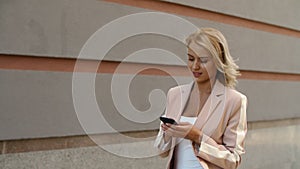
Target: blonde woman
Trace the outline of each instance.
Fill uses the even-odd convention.
[[[188,66],[194,77],[194,81],[190,84],[179,86],[172,88],[168,91],[166,111],[164,116],[175,120],[178,124],[161,123],[160,130],[154,145],[161,151],[161,156],[165,157],[169,156],[167,168],[172,169],[189,169],[193,168],[214,169],[218,169],[222,168],[229,169],[237,168],[241,162],[241,155],[244,154],[244,141],[247,130],[246,112],[247,100],[245,96],[234,89],[237,81],[236,78],[239,74],[238,67],[230,55],[228,45],[225,38],[218,30],[211,28],[201,28],[187,38],[188,58]]]

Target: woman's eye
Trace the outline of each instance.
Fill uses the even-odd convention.
[[[200,58],[200,62],[203,63],[207,63],[208,62],[208,58],[204,57],[206,58]]]
[[[194,58],[189,58],[189,61],[194,61]]]

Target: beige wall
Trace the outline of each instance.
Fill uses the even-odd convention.
[[[92,34],[108,22],[125,15],[150,10],[120,5],[101,1],[91,1],[87,2],[79,1],[61,1],[44,3],[34,0],[14,2],[2,1],[0,36],[4,39],[0,43],[0,52],[4,54],[17,54],[35,56],[47,56],[57,58],[77,58],[83,45]],[[2,108],[1,119],[11,119],[1,123],[2,139],[9,139],[54,136],[64,136],[78,134],[82,134],[82,130],[78,123],[74,112],[71,89],[72,85],[72,74],[63,72],[35,71],[1,70],[2,94],[0,103]],[[181,16],[198,26],[209,26],[218,28],[224,33],[230,44],[232,55],[237,59],[241,70],[247,70],[273,72],[300,73],[300,47],[300,42],[299,38],[236,26],[203,19]],[[299,107],[295,104],[299,91],[299,82],[248,80],[241,80],[238,88],[249,96],[248,120],[253,121],[281,119],[299,117]],[[172,52],[185,59],[185,50],[183,45],[171,39],[156,35],[144,35],[132,37],[120,42],[106,55],[105,60],[120,61],[133,52],[146,48],[153,47],[164,49]],[[145,88],[152,88],[148,82],[151,78],[138,82],[136,86],[145,86]],[[167,78],[159,77],[162,87],[166,91],[170,85],[162,82]],[[148,56],[147,60],[138,60],[139,63],[151,63],[155,61]],[[106,78],[99,78],[101,83],[109,85]],[[154,123],[145,128],[151,129],[155,128],[157,123]],[[106,105],[113,106],[113,102],[105,99]],[[69,123],[64,123],[61,117],[70,119]],[[26,95],[30,95],[31,100],[24,100]],[[207,3],[203,5],[205,9],[212,5]],[[264,18],[258,12],[256,18]],[[11,126],[11,124],[23,124],[21,129],[19,125]],[[98,90],[110,91],[102,87]],[[237,13],[236,10],[223,9]],[[99,93],[97,97],[107,96]],[[285,106],[289,108],[283,114]],[[45,121],[42,128],[40,121]],[[98,59],[96,55],[90,58]],[[135,103],[139,106],[145,103]],[[31,130],[38,130],[32,134]],[[20,13],[11,13],[15,10]],[[194,4],[197,8],[202,6]],[[27,117],[35,117],[33,120]]]
[[[257,0],[248,1],[246,0],[227,0],[229,1],[215,0],[210,1],[204,0],[190,0],[186,1],[182,0],[163,0],[163,1],[181,4],[189,6],[213,11],[249,19],[271,24],[283,27],[292,28],[290,29],[300,30],[300,23],[296,21],[300,15],[298,8],[300,6],[300,2],[296,0],[287,0],[283,1],[277,0],[263,0],[265,1]]]
[[[10,2],[1,1],[1,14],[2,18],[0,28],[1,29],[0,38],[3,39],[0,43],[0,52],[8,54],[16,54],[36,56],[45,56],[71,58],[77,58],[82,47],[91,35],[107,23],[122,16],[128,15],[133,13],[150,11],[149,10],[132,7],[118,5],[101,1],[89,1],[88,3],[81,1],[54,1],[45,3],[35,0],[26,0],[28,1]],[[231,25],[201,19],[197,19],[189,17],[180,16],[189,20],[197,26],[201,27],[206,26],[216,27],[222,31],[228,39],[234,57],[239,59],[239,64],[242,70],[253,70],[277,72],[296,73],[300,73],[299,62],[299,57],[300,50],[298,47],[300,44],[299,38],[282,35]],[[116,49],[106,60],[122,61],[123,53],[127,54],[134,49],[140,49],[152,42],[147,42],[148,38],[139,40],[126,42],[126,49]],[[178,48],[172,44],[168,45],[165,41],[155,41],[156,46],[160,46],[173,52],[178,53]],[[12,11],[19,11],[24,15],[19,15]],[[262,15],[256,14],[259,19]],[[98,59],[97,55],[92,58]],[[298,20],[294,17],[294,21]]]
[[[23,165],[27,168],[32,168],[32,164],[27,164],[25,160],[42,167],[37,157],[56,160],[44,162],[51,168],[71,168],[78,166],[77,161],[67,161],[71,159],[80,159],[82,168],[92,168],[87,162],[95,164],[94,166],[118,168],[118,163],[112,161],[121,161],[128,168],[143,166],[150,168],[159,168],[163,162],[159,158],[130,162],[123,158],[118,158],[105,152],[92,149],[52,150],[50,145],[48,151],[20,153],[5,155],[5,146],[15,139],[21,139],[30,140],[40,138],[78,136],[86,134],[78,119],[74,108],[72,94],[72,72],[50,68],[55,66],[50,63],[38,65],[31,65],[26,61],[27,68],[16,68],[15,55],[29,56],[33,58],[48,57],[65,66],[58,58],[76,59],[83,45],[94,32],[109,22],[126,15],[139,12],[154,11],[155,7],[169,2],[190,11],[198,10],[211,11],[226,16],[238,17],[243,20],[252,20],[269,26],[269,31],[254,27],[245,26],[241,23],[237,24],[231,24],[207,19],[209,14],[199,17],[181,12],[178,16],[188,20],[198,26],[213,27],[221,30],[228,40],[232,54],[238,60],[241,70],[251,72],[255,78],[245,78],[239,79],[238,90],[247,95],[249,103],[247,115],[250,125],[247,140],[247,153],[242,168],[275,168],[280,165],[280,168],[299,168],[299,164],[296,160],[300,151],[295,141],[298,137],[300,110],[297,100],[300,95],[300,84],[299,80],[300,66],[299,10],[300,5],[298,1],[233,1],[177,1],[150,1],[151,5],[144,7],[136,7],[140,2],[127,1],[129,6],[120,4],[94,0],[90,1],[70,0],[41,1],[37,0],[14,1],[2,0],[0,4],[0,59],[1,63],[5,55],[7,65],[0,64],[0,141],[0,149],[4,155],[0,155],[0,167],[3,163],[6,168],[19,168]],[[95,127],[92,133],[108,133],[113,132],[103,125],[106,120],[114,128],[120,131],[137,132],[143,135],[143,131],[148,130],[152,131],[157,129],[159,121],[155,120],[146,124],[139,124],[128,121],[118,113],[110,96],[110,84],[113,72],[97,74],[95,96],[105,118],[100,121],[100,128]],[[151,47],[161,48],[172,52],[185,59],[185,50],[181,44],[169,38],[153,35],[144,35],[129,38],[116,45],[105,57],[106,61],[120,62],[128,55],[138,50]],[[130,87],[138,90],[130,90],[130,96],[135,107],[144,110],[149,107],[148,97],[151,90],[158,88],[165,92],[171,87],[176,85],[174,79],[157,73],[153,73],[149,75],[144,74],[136,77]],[[150,58],[143,60],[136,60],[138,64],[154,63],[156,59]],[[279,27],[283,31],[292,31],[290,35],[270,31]],[[270,73],[270,78],[266,80],[259,77],[259,72]],[[187,83],[190,79],[186,76],[180,76],[181,83]],[[291,75],[295,76],[297,80],[289,80],[285,77]],[[89,157],[102,156],[102,161],[97,158],[90,161]],[[175,14],[177,8],[167,9]],[[164,64],[175,65],[164,60]],[[279,73],[283,78],[275,79]],[[65,65],[69,70],[73,65]],[[277,137],[281,137],[282,141],[277,141]],[[97,60],[97,55],[90,58]],[[91,121],[96,119],[86,117]],[[85,73],[86,77],[92,73]],[[49,69],[42,66],[48,65]],[[179,70],[174,74],[180,74]],[[104,69],[110,70],[108,66]],[[22,63],[22,59],[17,60]]]
[[[108,152],[99,147],[76,147],[78,148],[42,151],[36,151],[24,153],[19,153],[0,155],[0,166],[6,169],[21,168],[32,168],[37,167],[42,169],[57,168],[70,168],[79,169],[83,168],[96,169],[118,168],[133,169],[143,168],[150,169],[164,169],[166,164],[166,159],[163,159],[157,156],[148,158],[136,159],[119,157]],[[251,128],[247,136],[247,151],[243,158],[240,169],[259,169],[263,168],[270,169],[275,168],[298,169],[300,166],[298,159],[300,148],[298,142],[300,135],[298,131],[299,129],[299,120],[297,125],[284,121],[279,123],[275,123],[276,127],[270,127],[269,125],[274,126],[274,124],[267,123],[260,123],[253,125],[249,125]],[[139,147],[138,144],[129,151],[135,152],[140,151],[142,147],[144,152],[150,151],[153,142],[149,142],[147,146]],[[126,147],[126,143],[121,146]],[[56,143],[60,141],[57,140]]]

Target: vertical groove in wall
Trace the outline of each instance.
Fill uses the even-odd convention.
[[[3,141],[2,144],[2,154],[5,154],[6,152],[6,141]]]

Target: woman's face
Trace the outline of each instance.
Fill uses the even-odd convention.
[[[194,76],[196,82],[199,84],[207,82],[216,78],[217,69],[212,57],[212,56],[208,50],[207,50],[203,47],[199,45],[194,42],[191,42],[188,47],[188,66],[189,68],[192,72]]]

